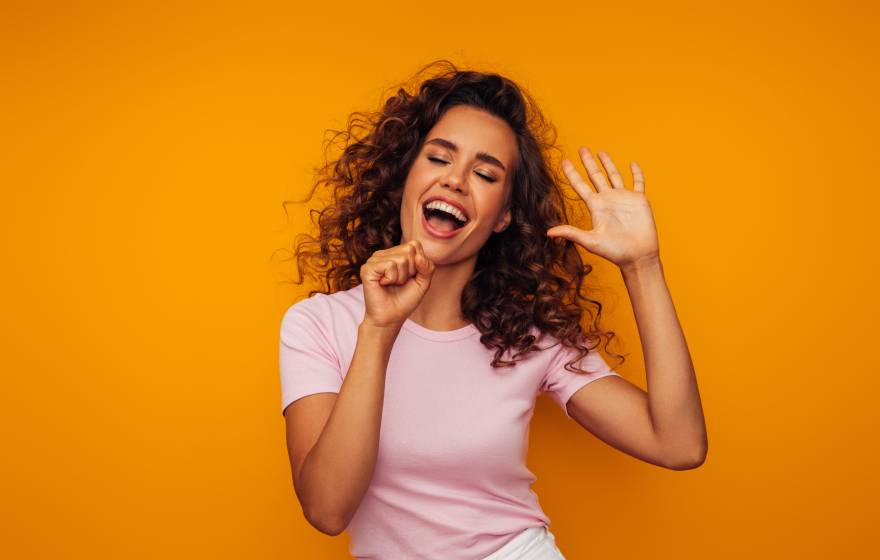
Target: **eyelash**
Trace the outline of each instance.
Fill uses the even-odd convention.
[[[498,180],[494,178],[486,175],[479,174],[476,174],[489,183],[493,183]],[[446,161],[429,155],[427,159],[433,162],[441,163],[445,164],[450,163]]]

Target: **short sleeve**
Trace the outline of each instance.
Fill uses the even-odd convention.
[[[339,393],[343,382],[339,360],[327,331],[313,311],[306,306],[304,300],[290,307],[285,314],[282,320],[280,336],[280,353],[279,357],[280,371],[282,415],[289,404],[302,397],[317,393],[328,392]]]
[[[573,394],[586,385],[598,379],[611,375],[620,376],[617,372],[613,371],[598,351],[592,349],[577,365],[583,370],[594,373],[582,373],[572,372],[565,369],[565,364],[578,355],[577,349],[563,347],[559,342],[559,349],[551,360],[541,386],[541,392],[547,392],[562,410],[567,417],[571,418],[566,407],[567,403]]]

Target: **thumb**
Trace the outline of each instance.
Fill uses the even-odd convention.
[[[571,241],[580,245],[589,250],[596,246],[595,234],[591,231],[587,231],[568,225],[561,225],[550,228],[547,232],[547,235],[552,238],[560,237]]]
[[[415,256],[416,274],[414,280],[420,285],[426,288],[429,284],[436,268],[435,264],[424,256],[424,254],[420,253]]]

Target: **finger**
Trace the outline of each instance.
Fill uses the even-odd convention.
[[[614,188],[625,188],[625,184],[623,179],[612,159],[608,153],[601,150],[598,154],[601,161]]]
[[[407,278],[411,278],[416,275],[416,257],[419,256],[419,253],[413,245],[409,245],[410,249],[406,254],[406,269],[408,273]]]
[[[421,244],[418,240],[414,240],[410,242],[414,248],[417,256],[422,255],[420,256],[424,256],[424,252],[423,248]]]
[[[584,201],[588,201],[590,197],[594,194],[592,189],[579,173],[572,162],[564,158],[561,165],[570,183]]]
[[[409,262],[409,257],[406,255],[401,255],[397,254],[392,260],[397,270],[397,284],[405,284],[410,277],[409,272],[410,267]]]
[[[386,260],[381,264],[383,276],[384,283],[380,281],[383,285],[388,285],[397,283],[398,274],[398,270],[396,264],[393,260]]]
[[[385,272],[386,266],[380,263],[376,263],[372,268],[372,272],[378,277],[378,284],[383,286],[387,284],[388,280],[387,276]]]
[[[424,251],[424,247],[421,241],[417,240],[413,240],[412,243],[413,245],[416,249],[416,251],[426,257],[426,255]]]
[[[414,245],[417,251],[416,262],[418,272],[424,275],[430,274],[430,269],[431,263],[427,257],[421,244],[418,240],[414,240]]]
[[[630,166],[634,179],[634,191],[645,193],[644,179],[644,175],[641,169],[635,161],[633,161]]]
[[[415,258],[418,253],[415,246],[412,241],[408,241],[395,250],[394,259],[403,274],[403,276],[408,278],[416,273],[416,265]]]
[[[612,189],[599,165],[597,164],[593,155],[587,147],[581,147],[579,151],[582,161],[588,172],[588,176],[598,192]]]
[[[594,235],[592,231],[586,231],[567,224],[550,228],[547,232],[548,236],[552,238],[560,237],[571,241],[580,245],[589,250],[594,247]]]
[[[416,262],[416,258],[418,254],[418,250],[413,240],[408,243],[408,250],[407,255],[408,263],[409,277],[414,276],[417,272]]]

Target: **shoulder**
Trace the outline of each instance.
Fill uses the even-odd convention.
[[[343,326],[361,322],[365,308],[362,284],[352,288],[328,294],[318,293],[300,300],[291,305],[286,311],[282,320],[282,328],[303,323],[319,326],[330,331],[335,330],[334,326]]]
[[[550,333],[542,333],[538,330],[536,342],[541,348],[546,360],[548,374],[567,369],[566,364],[572,362],[574,366],[590,372],[603,371],[609,369],[608,365],[597,348],[591,348],[587,340],[582,336],[577,343],[589,349],[587,354],[575,361],[582,352],[579,348],[569,345]]]
[[[538,352],[547,360],[552,360],[561,356],[564,352],[566,348],[560,339],[549,332],[543,332],[533,325],[530,330],[530,334],[535,337],[534,344],[539,348]]]

